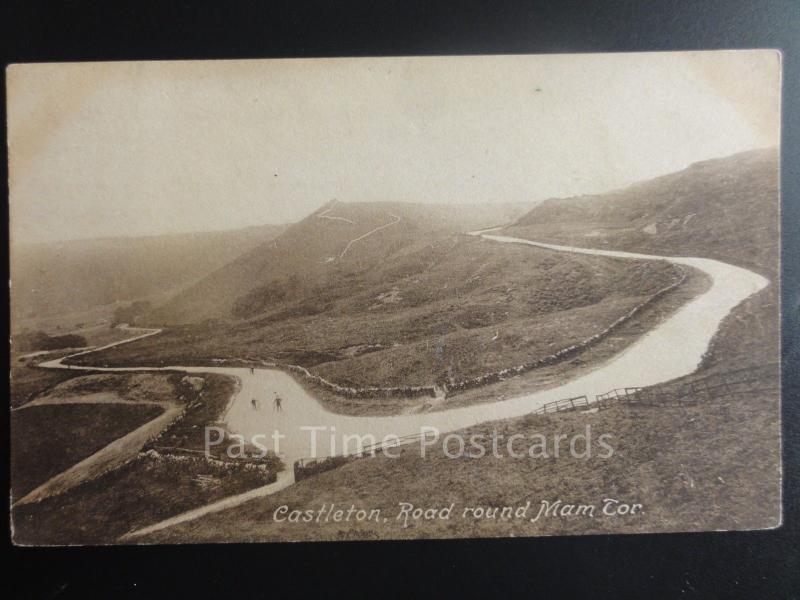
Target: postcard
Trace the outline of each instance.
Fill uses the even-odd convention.
[[[14,64],[7,68],[11,282],[11,525],[14,544],[29,546],[480,538],[768,529],[781,525],[780,310],[780,125],[781,55],[775,49],[652,53],[344,58]]]

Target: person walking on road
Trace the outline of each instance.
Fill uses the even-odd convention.
[[[274,411],[282,412],[282,401],[280,397],[279,397],[276,392],[274,399],[273,408]]]

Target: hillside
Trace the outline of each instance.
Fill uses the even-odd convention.
[[[455,206],[384,202],[368,203],[331,202],[305,219],[293,225],[274,239],[258,245],[161,306],[150,317],[154,324],[165,325],[203,321],[207,319],[234,319],[247,318],[262,313],[269,305],[300,297],[348,277],[355,278],[361,273],[405,253],[417,251],[433,240],[449,235],[498,224],[519,217],[530,205]]]
[[[12,322],[17,329],[25,326],[37,328],[50,317],[74,315],[73,321],[83,320],[81,313],[98,307],[150,297],[161,297],[191,283],[233,260],[243,253],[277,235],[284,226],[265,225],[242,230],[140,237],[82,240],[45,244],[15,244],[11,250]],[[73,327],[73,322],[65,322],[67,327]]]
[[[708,256],[756,270],[772,278],[777,276],[779,216],[779,154],[776,148],[746,152],[723,158],[696,163],[683,170],[606,194],[547,200],[537,206],[508,229],[509,235],[566,243],[588,247],[608,247],[614,249],[677,255]]]

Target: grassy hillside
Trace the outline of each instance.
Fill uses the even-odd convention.
[[[667,254],[711,257],[753,269],[773,279],[777,274],[777,251],[779,224],[779,152],[774,148],[746,152],[723,158],[699,162],[682,171],[637,184],[611,193],[544,201],[515,223],[507,232],[512,235],[584,246]]]
[[[407,253],[420,252],[425,246],[446,236],[496,224],[518,216],[528,208],[519,205],[467,206],[447,206],[384,202],[368,203],[350,203],[332,202],[298,223],[293,225],[273,240],[258,245],[161,306],[151,316],[151,321],[160,325],[196,322],[208,319],[239,319],[252,317],[268,312],[271,306],[313,299],[346,279],[357,282],[365,272],[393,261]],[[300,308],[307,313],[314,308]]]
[[[775,386],[778,376],[776,320],[768,328],[755,317],[769,287],[732,312],[723,322],[701,371],[681,380],[688,383],[709,374],[751,366],[756,380],[748,393],[729,395],[716,394],[679,405],[632,406],[622,403],[600,412],[571,412],[535,415],[477,425],[460,432],[467,441],[472,435],[499,436],[500,456],[449,458],[440,443],[428,449],[423,459],[417,443],[405,447],[398,458],[380,456],[358,460],[306,479],[274,495],[151,534],[140,541],[158,543],[312,540],[365,540],[387,538],[488,537],[725,530],[777,527],[780,523],[781,475],[780,426],[780,396]],[[334,502],[338,508],[380,509],[387,522],[275,522],[275,510],[282,505],[292,510],[317,510]],[[598,509],[595,518],[547,516],[531,523],[543,501],[602,505],[605,497],[644,505],[636,516],[608,516]],[[610,458],[572,456],[566,451],[554,457],[555,436],[585,435],[589,425],[596,449],[598,435],[609,434],[614,453]],[[398,519],[400,501],[426,508],[455,505],[452,520],[419,520],[404,528]],[[461,519],[464,507],[520,507],[532,502],[525,519]],[[529,442],[541,435],[548,441],[548,456],[513,458],[504,448],[513,435]],[[741,352],[742,339],[747,341],[747,352]],[[526,447],[520,440],[517,452]]]
[[[12,305],[12,323],[15,330],[27,325],[32,328],[51,325],[47,317],[71,317],[68,328],[86,319],[85,313],[97,307],[149,297],[161,297],[199,279],[245,252],[277,235],[284,226],[267,225],[234,231],[125,238],[83,240],[46,244],[13,244],[11,252]]]
[[[422,460],[417,446],[406,447],[399,458],[376,457],[357,461],[307,479],[275,495],[161,531],[139,541],[152,543],[222,542],[284,540],[327,540],[392,538],[529,536],[619,532],[672,531],[774,527],[779,523],[777,508],[780,497],[780,411],[778,394],[773,390],[730,397],[716,397],[680,406],[617,406],[598,413],[577,412],[530,416],[473,426],[464,436],[499,434],[502,449],[512,435],[523,435],[527,441],[543,434],[552,446],[555,434],[571,437],[591,426],[593,435],[610,434],[615,456],[606,460],[596,455],[587,459],[568,456],[516,459],[509,456],[450,459],[437,444]],[[27,543],[111,543],[123,532],[152,523],[198,505],[241,490],[232,484],[223,491],[192,488],[198,494],[185,494],[192,474],[155,472],[146,465],[134,463],[91,483],[74,489],[64,495],[15,510],[16,540]],[[544,517],[534,523],[524,519],[461,519],[416,522],[406,529],[395,519],[400,501],[427,508],[456,504],[454,516],[468,507],[532,506],[526,515],[533,518],[542,500],[600,504],[607,497],[643,504],[644,509],[637,517],[611,517],[599,514],[597,518]],[[750,317],[752,306],[740,306],[725,320],[709,354],[708,369],[720,371],[757,364],[764,356],[751,350],[774,348],[775,332]],[[317,510],[334,502],[339,508],[379,508],[387,518],[386,523],[277,523],[273,518],[275,509],[284,504],[293,510]],[[777,364],[760,372],[764,385],[774,384]],[[743,338],[748,341],[749,362],[738,358]],[[220,398],[228,398],[231,382]]]

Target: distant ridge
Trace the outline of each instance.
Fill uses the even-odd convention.
[[[237,230],[130,237],[105,238],[34,244],[14,244],[11,249],[12,321],[17,325],[27,319],[43,318],[88,310],[117,302],[126,302],[175,291],[199,279],[257,245],[271,239],[286,228],[282,225],[261,225]]]

